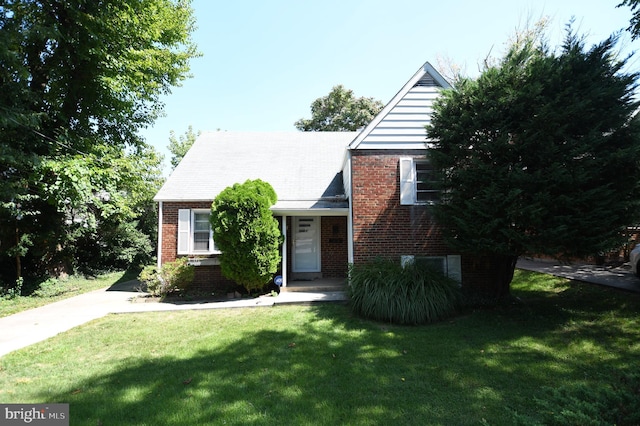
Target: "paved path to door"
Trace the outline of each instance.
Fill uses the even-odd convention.
[[[136,282],[130,282],[94,291],[8,316],[0,319],[0,356],[41,341],[85,323],[112,313],[120,313],[233,308],[269,307],[284,304],[306,304],[320,302],[339,302],[346,301],[346,293],[341,291],[318,293],[282,293],[276,297],[264,297],[216,302],[170,303],[145,303],[138,292],[134,289]]]

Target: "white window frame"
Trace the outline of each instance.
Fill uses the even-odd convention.
[[[432,256],[427,256],[401,255],[401,263],[402,267],[415,262],[416,256],[420,259],[434,260],[438,260],[442,262],[442,269],[445,275],[459,283],[462,283],[461,260],[461,255]]]
[[[416,167],[417,164],[427,164],[430,162],[424,158],[402,157],[399,159],[400,177],[400,205],[433,205],[438,201],[428,200],[418,200],[418,181],[417,177],[418,173]],[[433,192],[440,192],[434,189]]]
[[[209,235],[208,250],[195,250],[194,245],[195,223],[195,214],[210,214],[210,210],[206,209],[178,209],[178,230],[177,255],[204,255],[219,254],[220,252],[215,245],[213,238],[213,232],[209,223]]]

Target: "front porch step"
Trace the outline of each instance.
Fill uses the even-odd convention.
[[[281,287],[281,292],[299,292],[320,293],[329,292],[346,291],[347,288],[346,279],[318,279],[311,281],[289,281],[287,287]]]

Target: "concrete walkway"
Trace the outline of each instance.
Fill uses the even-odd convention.
[[[112,313],[122,313],[164,311],[210,309],[271,307],[275,305],[292,304],[306,304],[320,302],[343,302],[348,299],[344,291],[316,293],[293,292],[280,294],[276,297],[267,296],[250,299],[242,299],[219,302],[181,302],[177,303],[163,302],[145,302],[144,298],[139,297],[142,293],[135,291],[135,281],[94,291],[8,316],[0,319],[0,357],[11,352],[41,341],[85,323]]]
[[[632,273],[628,263],[614,268],[589,264],[561,264],[555,261],[520,258],[516,266],[519,269],[529,270],[548,274],[564,278],[617,288],[623,290],[633,292],[640,293],[640,279]]]

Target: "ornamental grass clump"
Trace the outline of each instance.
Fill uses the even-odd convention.
[[[455,310],[460,298],[459,287],[458,283],[426,265],[418,263],[407,263],[404,267],[397,261],[382,259],[378,259],[370,263],[362,265],[350,265],[350,302],[354,312],[366,318],[398,324],[411,324],[415,325],[435,322],[451,315]]]

